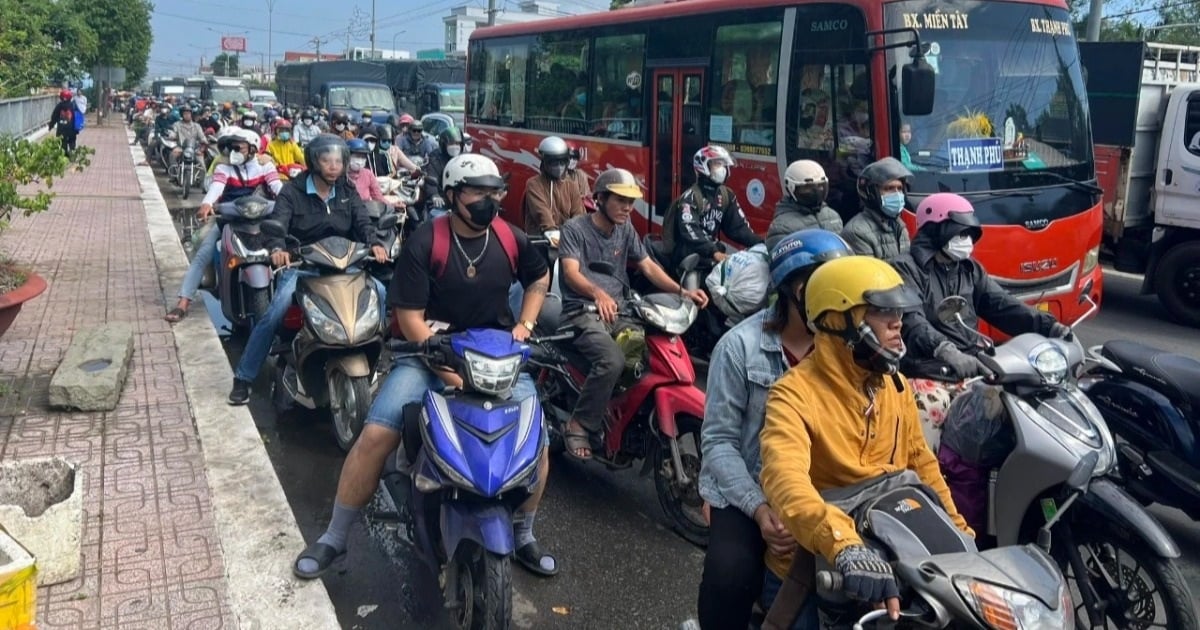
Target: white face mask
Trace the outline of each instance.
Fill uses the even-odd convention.
[[[969,235],[964,234],[951,238],[943,249],[946,256],[955,261],[960,261],[965,260],[970,257],[973,251],[973,241]]]
[[[461,147],[458,145],[447,145],[446,149],[447,156],[454,157],[458,156],[461,152]]]
[[[725,166],[718,166],[710,169],[710,177],[712,181],[718,184],[723,184],[726,180],[728,172]]]
[[[375,142],[368,142],[366,143],[369,149],[373,151],[376,147],[377,146]]]
[[[246,156],[239,151],[237,152],[232,152],[229,157],[230,164],[236,166],[240,166],[246,162]]]
[[[349,162],[350,169],[353,171],[357,171],[362,169],[366,165],[366,161],[367,161],[365,157],[352,157]]]

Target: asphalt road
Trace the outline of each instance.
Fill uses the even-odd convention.
[[[670,531],[655,497],[651,479],[638,477],[638,467],[618,472],[553,457],[549,488],[539,513],[535,531],[543,545],[557,556],[561,569],[559,576],[544,580],[515,567],[514,625],[521,628],[635,629],[670,629],[694,615],[696,594],[704,553]],[[437,578],[398,543],[388,523],[369,522],[353,528],[349,554],[324,579],[344,629],[432,629],[449,627],[437,586]],[[250,408],[305,538],[312,541],[322,533],[329,518],[343,456],[333,438],[328,421],[319,414],[293,411],[278,417],[269,402],[270,370],[266,368],[256,384]],[[1096,318],[1079,326],[1078,333],[1085,344],[1098,344],[1113,338],[1131,338],[1200,358],[1200,333],[1168,322],[1156,299],[1136,295],[1140,280],[1112,275],[1106,278],[1104,305]],[[1178,511],[1157,506],[1151,510],[1166,526],[1184,551],[1184,570],[1193,593],[1200,592],[1200,527]],[[160,175],[158,182],[177,218],[195,210],[200,197],[180,200],[176,189]],[[237,358],[241,344],[229,340],[226,345],[231,361]],[[203,316],[198,304],[192,316]]]

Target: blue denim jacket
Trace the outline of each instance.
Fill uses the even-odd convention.
[[[773,316],[773,309],[767,308],[743,321],[722,336],[714,350],[708,371],[705,414],[701,433],[702,469],[700,475],[700,494],[714,508],[724,508],[733,505],[752,518],[758,506],[766,501],[758,480],[761,469],[759,434],[764,423],[766,399],[770,387],[788,368],[779,334],[763,329]]]

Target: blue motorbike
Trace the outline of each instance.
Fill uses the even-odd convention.
[[[424,342],[392,342],[389,346],[396,355],[417,355],[433,366],[449,368],[461,376],[465,387],[460,391],[427,391],[422,402],[409,405],[404,412],[403,441],[380,481],[383,491],[396,510],[401,541],[416,548],[417,555],[441,577],[445,605],[458,629],[493,629],[510,628],[512,612],[511,558],[515,550],[512,516],[538,483],[538,463],[546,444],[542,408],[536,396],[517,402],[510,395],[524,365],[536,353],[539,360],[550,360],[536,344],[517,343],[507,330],[474,329],[459,333],[434,336]],[[536,341],[561,340],[561,335]]]

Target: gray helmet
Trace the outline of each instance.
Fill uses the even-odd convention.
[[[538,152],[544,162],[549,159],[558,159],[567,160],[569,157],[570,149],[566,142],[561,138],[557,136],[550,136],[543,139],[538,146]]]
[[[912,172],[898,160],[892,157],[885,157],[866,166],[861,172],[858,179],[857,186],[859,197],[867,207],[878,210],[881,202],[878,187],[892,180],[900,180],[907,185],[908,179],[912,177]]]
[[[319,135],[305,146],[304,153],[307,170],[312,174],[320,174],[318,161],[320,157],[330,152],[335,152],[341,155],[343,167],[348,163],[350,151],[345,140],[338,135],[324,133]]]

